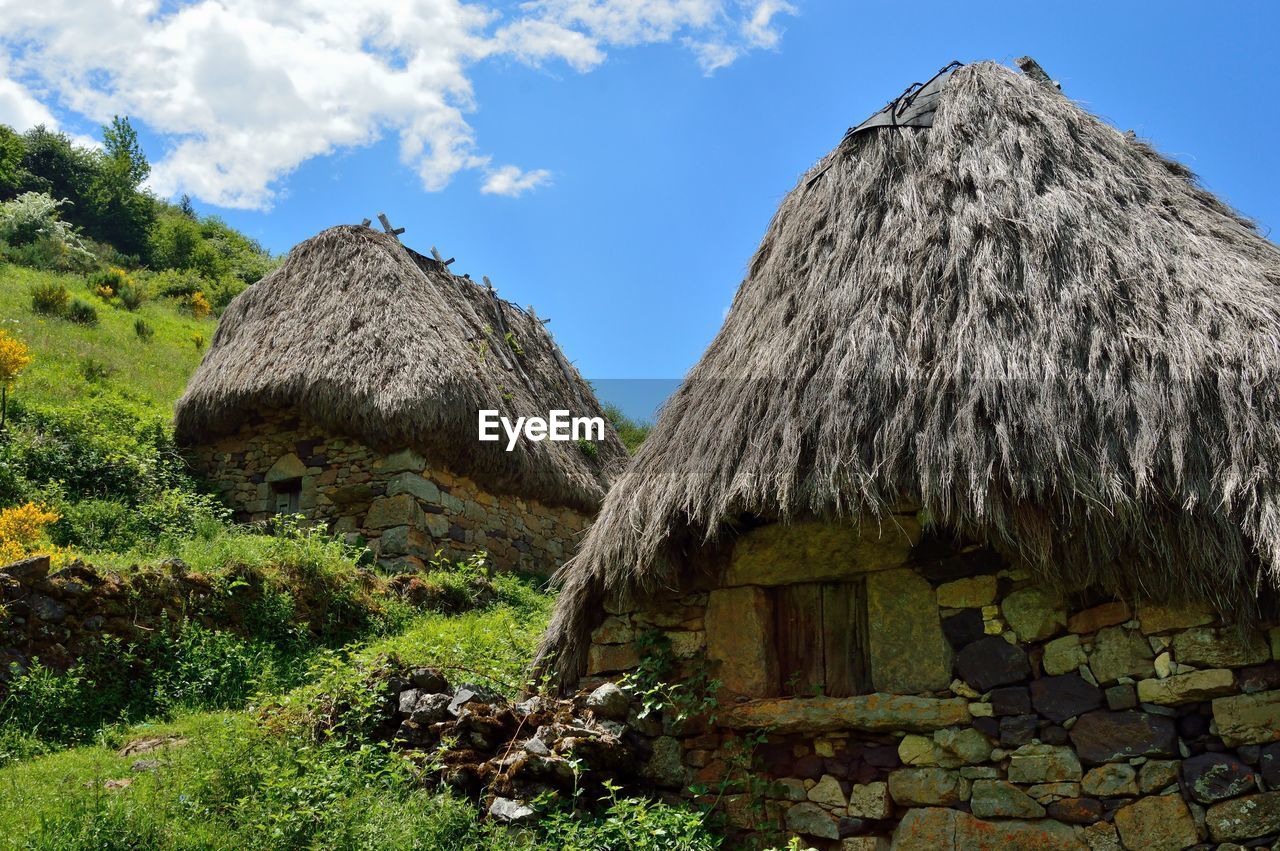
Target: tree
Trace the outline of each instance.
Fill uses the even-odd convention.
[[[141,184],[150,173],[150,166],[138,140],[137,133],[126,117],[114,116],[112,123],[102,126],[104,149],[100,155],[98,169],[93,188],[96,219],[93,236],[110,244],[124,254],[142,256],[147,250],[148,234],[155,219],[155,203],[151,197],[140,190]]]
[[[22,166],[25,148],[22,137],[8,126],[0,125],[0,201],[7,200],[19,194],[23,185],[29,178]]]
[[[7,397],[9,388],[19,375],[30,363],[32,359],[28,347],[4,331],[0,329],[0,430],[5,429],[7,418]]]

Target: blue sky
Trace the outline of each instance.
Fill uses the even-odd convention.
[[[57,80],[58,63],[73,64],[60,23],[30,19],[0,41],[0,121],[24,103],[28,120],[42,108],[67,132],[91,134],[98,118],[116,109],[133,113],[152,160],[165,163],[162,191],[191,191],[201,211],[217,213],[279,253],[327,226],[387,212],[411,246],[458,257],[455,271],[489,275],[504,297],[535,307],[584,375],[640,415],[695,362],[718,329],[748,260],[780,199],[809,165],[838,142],[843,132],[916,80],[924,80],[946,62],[1035,56],[1073,98],[1122,129],[1133,129],[1194,169],[1208,187],[1267,229],[1280,223],[1280,120],[1272,108],[1272,59],[1280,14],[1272,3],[1235,3],[1093,4],[906,4],[813,0],[643,0],[545,0],[530,5],[496,4],[484,9],[487,18],[438,49],[431,34],[445,32],[438,20],[411,41],[371,50],[393,69],[431,59],[437,49],[454,57],[452,66],[422,72],[414,92],[378,90],[371,98],[386,98],[385,114],[352,116],[341,98],[361,100],[360,90],[330,91],[335,105],[311,114],[289,101],[289,64],[246,72],[220,66],[217,54],[191,73],[194,87],[207,89],[217,121],[174,109],[172,95],[134,96],[124,77],[92,98]],[[447,0],[419,0],[404,9],[470,13],[483,8]],[[442,112],[422,93],[433,85],[455,108]],[[405,138],[425,139],[429,156],[405,155]],[[4,116],[6,62],[10,86],[23,88]],[[237,57],[236,36],[228,35],[221,54]],[[224,163],[217,158],[242,141],[246,149]],[[138,26],[159,27],[167,5]],[[307,153],[310,138],[327,139],[319,153]],[[663,379],[629,387],[612,379]],[[238,186],[239,170],[263,179]],[[210,146],[184,147],[194,137]]]

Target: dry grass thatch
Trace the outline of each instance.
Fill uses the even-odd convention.
[[[932,524],[986,541],[1033,568],[1042,579],[1068,588],[1097,584],[1124,594],[1198,597],[1248,618],[1261,582],[1275,582],[1280,556],[1280,386],[1275,381],[1280,345],[1280,249],[1197,184],[1188,170],[1084,111],[1060,93],[996,64],[959,68],[945,87],[932,128],[879,129],[849,137],[802,178],[775,215],[719,334],[666,408],[629,470],[615,484],[579,553],[563,570],[564,589],[540,658],[565,684],[578,678],[602,594],[626,597],[676,583],[687,553],[721,536],[740,512],[779,518],[881,516],[901,498],[918,504]]]
[[[190,444],[235,429],[247,413],[268,408],[296,408],[306,417],[337,432],[355,434],[381,450],[410,446],[493,489],[593,512],[625,460],[627,453],[610,427],[593,457],[575,442],[521,441],[513,452],[504,452],[505,444],[477,441],[477,410],[490,407],[510,416],[546,415],[550,409],[567,409],[577,416],[603,415],[590,387],[562,357],[541,321],[474,282],[450,274],[442,264],[406,249],[395,238],[363,227],[334,227],[296,246],[278,270],[237,297],[226,310],[208,352],[178,405],[175,424],[180,439]]]

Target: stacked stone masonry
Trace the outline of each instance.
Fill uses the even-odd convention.
[[[1204,607],[1121,601],[1085,592],[1062,599],[977,546],[924,559],[915,517],[903,513],[894,523],[859,529],[816,524],[760,527],[740,537],[719,573],[698,586],[624,610],[614,605],[591,637],[587,687],[635,668],[648,641],[666,639],[680,675],[709,674],[720,682],[715,712],[666,727],[656,742],[650,776],[676,794],[719,804],[740,848],[780,846],[794,836],[819,849],[1151,849],[1280,847],[1280,630],[1227,627]],[[859,614],[836,609],[851,629],[865,617],[854,652],[866,669],[859,692],[835,696],[788,678],[784,658],[797,638],[782,628],[808,629],[844,655],[848,643],[821,625],[824,607],[810,608],[807,627],[779,617],[789,598],[831,600],[796,590],[809,585],[857,588]]]
[[[187,451],[194,471],[215,485],[243,522],[262,522],[280,513],[296,513],[354,541],[363,540],[387,569],[420,570],[439,550],[446,559],[463,558],[482,549],[490,554],[490,562],[499,568],[551,573],[572,551],[589,519],[577,511],[511,495],[490,493],[471,480],[409,450],[384,454],[351,437],[337,436],[285,412],[271,412],[244,424],[237,432]]]

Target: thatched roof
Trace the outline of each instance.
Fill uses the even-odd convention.
[[[1058,91],[995,63],[958,68],[945,84],[930,127],[883,127],[851,135],[806,173],[783,201],[753,259],[721,331],[672,399],[627,472],[616,482],[576,558],[563,568],[564,589],[541,658],[567,683],[582,671],[588,631],[604,592],[626,598],[677,582],[689,551],[724,536],[743,512],[773,518],[882,516],[900,499],[919,505],[931,524],[988,542],[1034,569],[1043,581],[1071,588],[1097,583],[1124,594],[1198,597],[1244,613],[1255,602],[1259,582],[1274,582],[1280,553],[1280,396],[1275,376],[1280,350],[1280,249],[1198,184],[1186,168],[1086,112]]]
[[[450,273],[445,265],[407,249],[392,236],[363,227],[333,227],[296,246],[276,271],[241,294],[226,308],[209,349],[176,409],[176,428],[180,441],[194,444],[237,428],[247,413],[272,408],[295,408],[309,419],[336,432],[352,434],[383,450],[410,446],[493,489],[593,511],[627,456],[611,427],[593,458],[574,442],[520,441],[513,452],[505,452],[505,443],[478,442],[478,409],[498,409],[508,416],[548,415],[550,409],[567,409],[577,416],[603,415],[591,389],[559,352],[543,324],[524,310],[495,297],[486,287]]]

